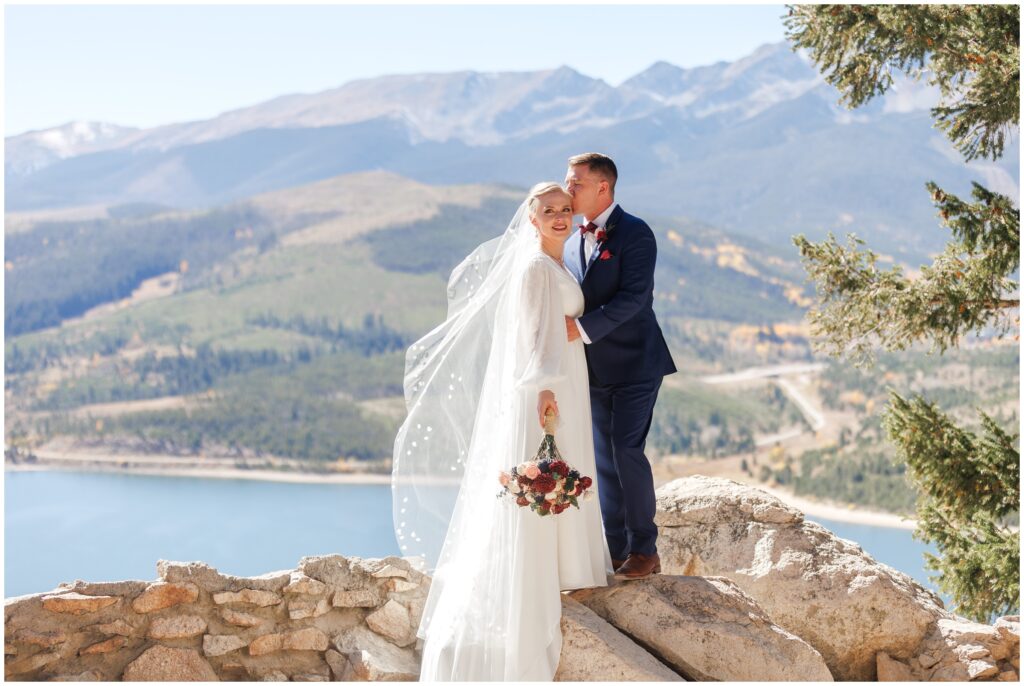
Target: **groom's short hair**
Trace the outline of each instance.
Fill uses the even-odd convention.
[[[586,165],[593,172],[601,176],[608,181],[610,190],[614,193],[614,189],[617,179],[617,169],[615,164],[611,158],[603,154],[594,152],[590,152],[571,156],[568,161],[569,166]]]

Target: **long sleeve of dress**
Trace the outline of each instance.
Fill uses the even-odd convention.
[[[537,392],[551,389],[553,385],[563,381],[567,378],[563,370],[563,359],[567,336],[560,292],[552,268],[543,261],[548,259],[542,256],[531,261],[523,272],[518,309],[518,321],[514,324],[516,332],[516,356],[515,375],[517,388]]]

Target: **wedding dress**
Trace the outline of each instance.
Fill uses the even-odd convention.
[[[447,321],[411,347],[407,358],[406,395],[409,415],[396,437],[392,484],[396,535],[402,552],[433,576],[416,636],[423,642],[420,681],[552,681],[561,653],[561,590],[605,585],[613,572],[599,509],[586,361],[581,339],[568,343],[564,317],[583,313],[583,295],[572,273],[541,250],[524,202],[503,236],[479,247],[456,268],[449,282],[449,309]],[[556,439],[565,461],[593,479],[593,496],[557,515],[543,517],[499,494],[498,472],[531,458],[544,435],[536,410],[539,390],[553,390],[560,411]]]

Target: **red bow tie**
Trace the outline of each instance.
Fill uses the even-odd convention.
[[[599,242],[604,241],[606,234],[605,230],[597,227],[592,221],[585,225],[579,225],[582,234],[585,234],[593,232],[597,241]]]

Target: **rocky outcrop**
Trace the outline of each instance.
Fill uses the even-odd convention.
[[[644,681],[1019,680],[1019,617],[1003,617],[992,626],[970,622],[945,610],[939,598],[903,574],[872,559],[854,543],[838,537],[764,491],[729,480],[691,477],[667,484],[658,491],[659,550],[664,574],[562,594],[562,651],[556,681]],[[218,681],[413,681],[418,679],[421,646],[416,634],[431,579],[400,557],[369,559],[328,555],[302,558],[297,568],[251,577],[228,576],[201,562],[158,562],[156,581],[64,582],[51,592],[5,599],[5,677],[9,680],[101,681],[132,680]]]
[[[571,595],[690,680],[705,681],[832,681],[832,676],[818,651],[800,638],[774,624],[760,607],[733,582],[723,577],[698,577],[655,575],[646,579],[622,582],[606,587],[574,591]]]
[[[837,680],[952,680],[1009,678],[1000,674],[1017,673],[1019,617],[1005,617],[992,628],[967,621],[946,610],[940,598],[905,574],[873,559],[856,543],[839,537],[813,521],[806,521],[802,513],[762,490],[727,479],[692,476],[667,483],[657,490],[659,536],[658,545],[664,573],[700,576],[723,576],[732,580],[761,606],[773,622],[817,648]]]
[[[684,681],[682,677],[590,609],[567,594],[563,594],[561,626],[563,642],[559,665],[554,677],[554,681]]]

